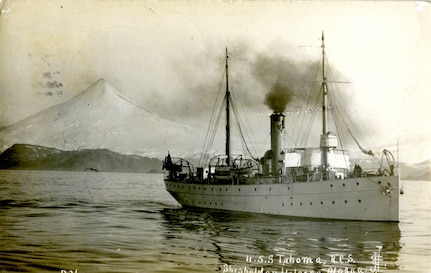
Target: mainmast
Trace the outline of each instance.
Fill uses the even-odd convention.
[[[230,147],[231,149],[230,136],[230,95],[229,86],[228,65],[228,58],[229,60],[228,51],[226,47],[226,62],[225,66],[226,76],[226,91],[225,95],[226,105],[226,143],[225,152],[227,157],[226,162],[229,166],[230,164],[231,154]]]

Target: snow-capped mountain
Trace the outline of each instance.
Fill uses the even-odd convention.
[[[133,154],[157,157],[163,157],[169,149],[177,154],[193,153],[193,150],[201,146],[196,144],[201,142],[205,135],[205,131],[201,129],[196,129],[170,120],[164,119],[154,113],[149,112],[134,103],[119,92],[107,82],[101,79],[73,98],[63,103],[51,107],[12,125],[0,129],[0,150],[4,151],[15,143],[22,143],[52,147],[63,150],[91,149],[102,148],[125,154]]]

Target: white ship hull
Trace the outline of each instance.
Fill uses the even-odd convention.
[[[399,176],[375,176],[373,177],[364,177],[311,182],[281,183],[269,183],[263,179],[257,180],[255,184],[238,185],[196,184],[165,180],[166,190],[184,207],[192,207],[225,210],[303,217],[349,220],[378,221],[386,221],[399,222]]]

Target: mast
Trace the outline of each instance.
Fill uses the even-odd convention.
[[[328,120],[327,113],[327,82],[325,71],[325,50],[324,37],[324,33],[322,32],[322,82],[322,87],[321,85],[322,90],[322,94],[323,98],[322,103],[322,134],[327,134],[327,118]]]
[[[327,141],[326,141],[328,136],[327,133],[327,124],[328,120],[327,107],[328,106],[327,99],[328,90],[327,87],[327,81],[325,71],[325,50],[324,37],[324,33],[322,30],[322,84],[321,88],[322,96],[322,133],[321,140],[322,162],[322,166],[326,169],[328,166],[328,148]],[[322,139],[326,139],[324,140],[322,144]]]
[[[230,165],[231,157],[231,151],[230,130],[230,94],[229,87],[228,66],[228,57],[229,59],[227,47],[226,49],[226,62],[225,66],[226,76],[226,91],[225,95],[226,103],[226,143],[225,152],[227,157],[226,161],[227,165]]]

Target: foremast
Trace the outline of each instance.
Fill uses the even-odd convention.
[[[324,34],[322,30],[322,33],[322,79],[321,89],[322,99],[322,133],[320,142],[321,156],[321,163],[322,171],[327,171],[329,166],[328,161],[328,157],[329,147],[333,147],[331,143],[330,136],[327,128],[328,122],[328,90],[326,73],[325,68],[325,51]]]

